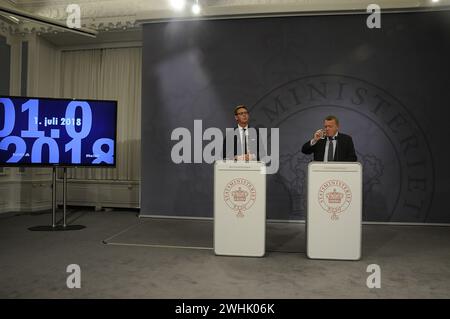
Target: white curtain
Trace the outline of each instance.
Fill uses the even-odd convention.
[[[111,180],[125,180],[136,181],[140,179],[141,95],[141,86],[142,52],[141,48],[120,48],[116,49],[100,49],[62,52],[61,61],[61,96],[66,98],[118,100],[117,147],[117,165],[116,169],[108,168],[73,168],[68,170],[68,177],[78,179]]]

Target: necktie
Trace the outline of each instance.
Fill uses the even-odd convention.
[[[334,148],[333,145],[333,138],[329,137],[328,154],[327,158],[328,162],[333,161]]]
[[[247,129],[243,128],[243,132],[244,146],[244,154],[247,154],[247,141],[246,134],[246,130]]]

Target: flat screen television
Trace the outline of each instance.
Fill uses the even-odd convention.
[[[83,100],[31,97],[0,96],[0,166],[86,166],[115,167],[116,163],[117,107],[117,101],[99,100]]]

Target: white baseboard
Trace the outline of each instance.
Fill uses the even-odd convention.
[[[139,208],[139,181],[119,181],[69,180],[67,183],[67,205],[80,206],[93,206],[99,209],[104,207],[133,208]],[[51,179],[46,178],[44,179],[28,179],[16,180],[0,179],[0,192],[3,195],[0,202],[0,213],[9,212],[30,212],[51,209],[52,191]],[[61,206],[63,199],[62,188],[63,184],[61,180],[57,180],[57,204]]]

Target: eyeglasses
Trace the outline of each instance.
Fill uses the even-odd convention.
[[[238,115],[250,114],[248,113],[250,112],[245,111],[236,113]]]

